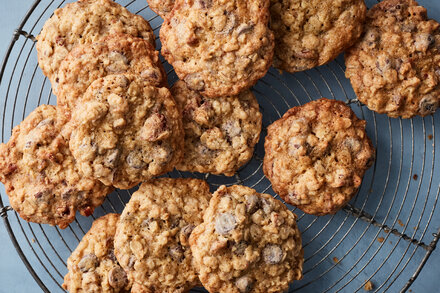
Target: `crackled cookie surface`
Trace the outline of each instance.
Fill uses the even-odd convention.
[[[159,58],[159,54],[152,45],[143,39],[130,36],[126,34],[113,34],[93,44],[86,44],[77,46],[69,53],[61,64],[58,73],[57,103],[73,109],[77,101],[84,93],[92,82],[101,77],[113,74],[129,73],[134,74],[156,86],[166,86],[167,84],[165,72]]]
[[[215,192],[204,215],[203,223],[195,228],[190,237],[190,245],[202,284],[209,292],[280,292],[286,290],[291,282],[302,278],[303,253],[301,242],[301,236],[296,224],[296,216],[281,202],[266,194],[261,194],[248,187],[235,185],[230,187],[222,186]]]
[[[131,284],[129,281],[126,273],[118,263],[114,254],[114,239],[117,223],[119,219],[119,214],[108,214],[92,222],[92,226],[82,239],[67,261],[68,272],[64,279],[63,288],[71,293],[76,292],[103,292],[107,293],[130,292]]]
[[[111,75],[94,81],[79,102],[72,115],[70,148],[79,165],[80,170],[86,175],[98,179],[106,185],[112,185],[118,188],[125,189],[131,188],[141,182],[163,174],[172,170],[181,159],[183,146],[183,131],[180,113],[168,89],[155,87],[135,75]]]
[[[274,190],[287,202],[298,207],[306,213],[318,215],[322,215],[335,213],[353,197],[361,184],[363,175],[373,162],[375,157],[375,151],[365,131],[366,122],[357,118],[350,108],[340,101],[321,99],[291,109],[281,118],[268,127],[268,134],[265,141],[265,153],[263,168],[265,174],[271,182]]]
[[[132,292],[187,292],[193,287],[199,284],[197,273],[193,265],[193,258],[188,241],[194,227],[202,223],[203,214],[208,205],[211,196],[208,185],[205,181],[196,179],[181,179],[161,178],[142,184],[137,192],[132,195],[121,216],[115,239],[115,254],[120,263],[134,281]]]
[[[173,9],[166,17],[160,31],[160,36],[162,44],[162,54],[174,68],[179,78],[187,83],[188,87],[193,90],[200,91],[204,96],[217,97],[229,95],[235,95],[255,84],[257,80],[264,76],[272,63],[274,42],[273,41],[273,34],[268,27],[269,13],[269,1],[258,0],[252,1],[239,0],[229,1],[183,0],[177,0]]]
[[[183,159],[177,166],[177,170],[196,172],[232,175],[242,166],[251,159],[255,145],[258,141],[261,129],[262,118],[257,101],[251,91],[247,90],[236,96],[226,96],[213,99],[205,98],[197,92],[189,89],[184,82],[178,80],[171,90],[174,97],[183,114],[183,125],[185,133],[185,147]]]
[[[274,32],[275,38],[275,47],[274,66],[285,71],[294,72],[305,70],[328,63],[353,44],[360,36],[367,9],[363,0],[271,0],[271,28]]]
[[[363,36],[346,54],[346,76],[349,78],[359,100],[370,109],[379,113],[384,113],[391,117],[411,118],[416,115],[424,116],[433,114],[439,106],[440,96],[440,24],[434,20],[428,20],[426,9],[412,0],[386,0],[379,3],[369,10]]]
[[[55,11],[53,16],[46,22],[37,38],[38,41],[36,46],[38,54],[38,62],[43,72],[50,80],[54,89],[57,89],[57,72],[61,62],[74,47],[79,44],[92,43],[96,42],[107,35],[114,33],[123,33],[142,38],[149,42],[154,46],[155,42],[154,34],[148,22],[140,16],[132,14],[125,8],[111,0],[79,0]]]
[[[80,211],[82,215],[87,216],[91,215],[96,207],[102,204],[106,196],[113,189],[105,186],[97,180],[81,175],[75,163],[74,158],[69,150],[68,142],[65,138],[65,125],[69,118],[68,114],[54,106],[42,105],[36,109],[22,122],[14,128],[11,138],[7,143],[0,145],[0,181],[4,183],[11,205],[25,221],[57,225],[61,228],[65,228],[74,220],[76,211]]]
[[[160,16],[163,18],[165,18],[168,13],[170,13],[174,6],[175,2],[175,0],[147,0],[148,3],[150,8]]]

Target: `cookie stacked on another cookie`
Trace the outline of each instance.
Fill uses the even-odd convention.
[[[109,34],[120,33],[128,34],[135,37],[139,37],[144,39],[154,47],[155,43],[155,36],[148,22],[140,16],[131,13],[125,8],[111,0],[79,0],[55,11],[53,16],[46,22],[37,38],[38,41],[36,46],[38,54],[38,62],[43,72],[49,79],[55,92],[58,84],[58,70],[61,63],[72,49],[77,45],[82,44],[90,44],[98,41]]]
[[[234,292],[238,293],[257,292],[280,292],[286,290],[291,282],[302,278],[303,254],[301,242],[301,236],[296,224],[296,216],[281,202],[275,199],[271,195],[258,193],[253,189],[243,186],[234,185],[229,187],[222,186],[215,192],[203,217],[203,223],[195,228],[190,237],[191,250],[200,279],[204,287],[210,292]]]
[[[105,184],[123,189],[128,189],[142,182],[171,171],[180,160],[183,154],[183,133],[181,115],[175,102],[167,88],[157,88],[139,76],[127,74],[111,75],[98,79],[91,84],[72,113],[70,147],[80,169],[86,176],[90,176],[99,180]]]
[[[196,91],[190,90],[183,81],[177,81],[171,91],[182,112],[185,137],[184,155],[182,161],[176,166],[176,170],[217,174],[234,175],[237,170],[252,158],[254,147],[258,141],[261,129],[262,119],[258,103],[252,92],[248,89],[236,96],[226,96],[210,99],[202,96]]]
[[[426,9],[413,0],[386,0],[377,4],[369,10],[363,36],[346,54],[346,76],[350,81],[359,100],[372,110],[393,117],[410,118],[417,115],[424,116],[433,114],[440,105],[440,24],[434,20],[428,19]]]
[[[69,131],[66,125],[70,118],[69,113],[55,106],[43,105],[36,109],[19,125],[15,127],[8,143],[0,145],[0,181],[4,183],[12,207],[26,221],[56,225],[63,229],[67,227],[75,218],[76,211],[80,211],[83,216],[90,216],[93,212],[95,207],[101,205],[107,194],[111,192],[114,188],[106,186],[90,176],[84,176],[80,171],[72,154],[69,149],[68,141]]]
[[[78,99],[80,99],[92,82],[101,77],[114,74],[128,73],[136,75],[148,82],[153,86],[162,87],[167,87],[166,74],[162,65],[159,59],[159,54],[151,44],[143,39],[124,34],[111,34],[95,43],[90,44],[76,45],[61,63],[58,72],[58,87],[56,91],[58,105],[65,106],[73,110]]]
[[[269,15],[269,1],[263,0],[248,1],[244,0],[222,1],[190,0],[177,0],[171,12],[166,16],[160,31],[160,37],[162,44],[162,53],[165,58],[173,67],[178,77],[186,83],[190,89],[197,91],[208,97],[218,97],[230,95],[236,95],[255,84],[257,80],[264,76],[272,63],[274,43],[273,34],[268,27]]]
[[[291,109],[281,118],[268,127],[268,134],[265,141],[265,153],[263,168],[265,174],[271,182],[273,190],[283,198],[286,202],[296,206],[307,213],[317,215],[333,214],[346,204],[354,195],[361,184],[364,173],[373,164],[375,157],[375,151],[365,131],[366,122],[357,118],[353,111],[344,103],[340,101],[325,99],[320,99]]]
[[[126,273],[118,263],[114,254],[114,238],[119,217],[119,214],[108,214],[94,221],[92,226],[89,231],[85,234],[81,241],[68,259],[67,264],[68,272],[64,279],[63,288],[71,292],[101,292],[106,293],[131,292],[131,283],[128,278]]]

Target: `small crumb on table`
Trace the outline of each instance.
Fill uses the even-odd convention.
[[[383,243],[384,239],[384,237],[378,237],[377,240],[378,242]]]
[[[404,224],[399,218],[398,220],[398,224],[403,227],[404,225]]]
[[[369,291],[373,290],[374,286],[373,288],[373,283],[370,281],[366,282],[366,283],[364,287],[364,290]]]
[[[338,262],[339,264],[339,259],[337,257],[333,257],[333,262],[337,264]]]
[[[433,139],[433,135],[431,133],[429,136],[428,134],[428,139],[431,140]]]
[[[417,180],[418,179],[418,175],[416,174],[413,175],[413,180]]]

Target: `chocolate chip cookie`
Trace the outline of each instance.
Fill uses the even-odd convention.
[[[63,288],[71,293],[76,292],[101,292],[105,293],[130,292],[131,286],[131,282],[129,281],[126,273],[118,263],[114,254],[114,237],[119,216],[118,214],[108,214],[94,221],[92,226],[86,234],[68,259],[67,264],[68,272],[64,279]]]
[[[69,150],[65,125],[70,118],[68,114],[54,106],[42,105],[36,109],[19,125],[14,128],[12,135],[8,142],[0,145],[0,181],[5,184],[11,207],[26,221],[56,225],[63,229],[67,227],[75,218],[75,214],[78,209],[82,215],[87,216],[91,215],[96,207],[102,204],[107,194],[111,192],[112,188],[104,186],[99,181],[83,175],[79,172],[74,158]]]
[[[142,182],[171,171],[181,159],[183,152],[183,130],[180,112],[168,89],[154,87],[138,76],[123,74],[121,75],[110,75],[96,80],[89,87],[72,114],[70,148],[83,174],[98,179],[106,185],[111,185],[123,189],[128,189]]]
[[[219,174],[231,176],[242,166],[250,160],[253,154],[254,146],[258,142],[261,129],[262,119],[257,100],[250,90],[246,90],[237,96],[225,96],[214,99],[205,98],[197,92],[189,89],[183,81],[177,81],[171,90],[174,97],[183,114],[183,125],[185,133],[185,147],[183,159],[177,166],[177,170],[186,171]]]
[[[257,80],[264,76],[272,63],[274,43],[273,34],[268,27],[269,13],[269,1],[260,0],[248,1],[243,0],[223,1],[195,0],[177,0],[173,9],[166,17],[160,31],[160,37],[162,44],[162,54],[174,68],[176,73],[180,79],[186,82],[189,88],[209,97],[219,97],[229,95],[236,95],[255,84]]]
[[[386,0],[379,3],[369,10],[363,35],[359,42],[346,53],[346,75],[350,80],[358,99],[370,109],[379,113],[384,113],[391,117],[411,118],[416,115],[424,116],[432,114],[439,108],[440,94],[440,24],[434,20],[427,19],[427,10],[412,0]]]
[[[132,14],[125,8],[111,0],[79,0],[55,11],[53,16],[46,22],[37,38],[38,41],[36,46],[38,54],[38,62],[43,72],[50,80],[54,89],[57,89],[57,72],[61,62],[73,48],[75,45],[96,42],[109,34],[116,33],[123,33],[142,38],[155,46],[155,36],[148,22],[140,16]]]
[[[328,63],[353,44],[360,36],[367,9],[363,0],[271,0],[271,21],[270,26],[275,35],[275,46],[274,67],[290,72],[296,72],[305,70]]]
[[[265,142],[265,154],[263,168],[265,174],[272,183],[273,190],[281,196],[286,202],[296,206],[307,213],[317,215],[333,214],[346,204],[354,195],[361,184],[364,173],[373,163],[375,156],[375,151],[365,131],[366,122],[357,118],[350,108],[340,101],[321,99],[291,109],[281,118],[268,127],[268,132]]]
[[[301,242],[301,236],[296,224],[296,216],[281,202],[266,194],[261,194],[248,187],[235,185],[230,187],[222,186],[215,192],[204,215],[203,223],[195,228],[190,237],[190,244],[201,282],[209,292],[280,292],[286,290],[291,282],[302,278],[303,253]]]
[[[147,0],[148,3],[150,8],[156,13],[163,18],[165,18],[168,13],[173,9],[175,2],[175,0]]]
[[[58,105],[63,105],[73,109],[77,101],[84,93],[92,82],[98,78],[113,74],[130,73],[137,75],[155,86],[167,86],[166,74],[159,58],[159,54],[152,45],[143,39],[130,36],[126,34],[113,34],[96,43],[80,45],[74,48],[66,57],[59,67],[58,76],[59,83],[56,92]]]
[[[115,240],[115,253],[118,260],[134,282],[132,292],[186,292],[200,283],[193,265],[193,259],[188,241],[194,227],[202,223],[203,214],[208,205],[211,196],[208,185],[205,181],[196,179],[180,179],[162,178],[142,184],[138,191],[134,193],[124,210],[117,228]]]

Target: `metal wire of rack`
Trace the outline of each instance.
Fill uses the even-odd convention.
[[[322,97],[344,100],[359,117],[367,121],[367,131],[377,149],[377,158],[375,164],[367,173],[356,197],[340,212],[332,216],[316,217],[305,214],[289,205],[298,216],[298,224],[302,232],[305,254],[304,279],[291,285],[289,292],[359,292],[368,280],[373,282],[375,292],[391,290],[407,291],[419,275],[439,240],[440,228],[431,220],[439,213],[437,205],[440,191],[440,167],[434,163],[440,147],[440,136],[435,126],[440,123],[438,115],[408,120],[392,119],[369,111],[357,101],[349,83],[344,76],[344,67],[342,57],[327,65],[297,74],[281,74],[273,69],[253,88],[261,107],[264,128],[253,159],[233,177],[175,172],[169,173],[171,177],[194,177],[206,179],[213,189],[222,184],[244,184],[277,197],[262,172],[263,144],[266,127],[281,116],[289,108]],[[92,220],[109,212],[120,212],[136,188],[126,191],[115,190],[90,218],[80,216],[66,229],[24,222],[7,204],[8,200],[2,185],[0,189],[0,215],[3,219],[6,229],[21,259],[33,277],[44,292],[63,292],[61,285],[66,271],[66,260],[91,225]],[[40,104],[56,104],[56,99],[51,93],[50,84],[38,68],[35,47],[35,36],[55,9],[65,4],[65,0],[35,0],[14,33],[0,70],[0,91],[3,98],[0,102],[1,127],[1,140],[6,141],[15,125]],[[144,0],[117,1],[149,21],[157,36],[162,20],[150,10]],[[171,85],[177,79],[170,65],[164,62]],[[207,292],[198,288],[193,292]],[[369,7],[376,2],[367,1]]]

